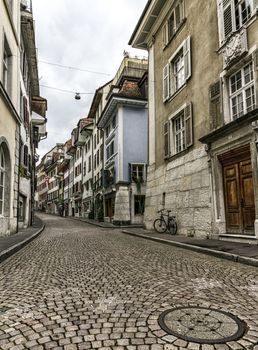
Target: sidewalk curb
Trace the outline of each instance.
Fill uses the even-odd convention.
[[[164,239],[131,232],[126,230],[123,230],[120,232],[130,235],[149,240],[173,246],[198,252],[229,260],[247,265],[252,266],[258,267],[258,259],[251,258],[247,257],[216,250],[197,246],[189,244],[187,244],[179,242],[171,241]]]
[[[137,227],[132,225],[128,226],[129,225],[125,226],[114,225],[112,226],[106,226],[104,222],[94,222],[85,220],[78,218],[71,217],[67,217],[67,219],[71,219],[75,221],[78,221],[95,226],[106,229],[120,229],[120,230],[128,228],[139,228],[137,225]],[[141,226],[140,228],[142,228]]]
[[[45,224],[43,224],[41,228],[31,236],[16,244],[7,249],[0,253],[0,263],[2,262],[20,250],[37,237],[45,228]]]

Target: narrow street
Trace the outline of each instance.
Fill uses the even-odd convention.
[[[118,230],[98,228],[77,221],[41,214],[46,226],[42,234],[27,246],[0,265],[0,349],[20,350],[25,349],[103,349],[153,350],[174,349],[253,349],[258,340],[258,270],[254,268],[192,252],[125,235]],[[201,306],[230,312],[246,322],[248,327],[246,334],[238,340],[218,345],[200,344],[183,340],[167,334],[158,324],[157,319],[162,312],[177,306]]]

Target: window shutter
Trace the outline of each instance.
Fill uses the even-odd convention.
[[[216,129],[224,124],[223,123],[222,103],[221,84],[220,80],[209,86],[209,95],[210,103],[209,107],[210,117],[210,126],[211,130]]]
[[[258,49],[256,49],[253,54],[254,68],[254,73],[256,76],[257,78],[258,74]],[[255,91],[256,89],[256,109],[258,106],[258,90],[256,87]],[[256,71],[256,75],[255,73]],[[257,1],[258,3],[258,0]]]
[[[166,101],[169,97],[169,89],[170,91],[169,82],[169,64],[167,64],[163,69],[163,101]]]
[[[168,43],[168,21],[166,21],[165,25],[163,27],[163,46],[165,47]]]
[[[24,113],[24,123],[27,128],[29,124],[29,117],[28,108],[27,101],[26,97],[23,97],[23,101]]]
[[[185,77],[185,81],[189,79],[191,75],[191,46],[190,37],[191,36],[187,37],[184,43],[183,51],[184,53],[184,61]]]
[[[234,25],[233,21],[234,15],[234,0],[223,0],[223,34],[224,38],[222,39],[226,39],[234,30]]]
[[[193,143],[193,130],[192,111],[192,103],[190,103],[185,107],[184,112],[185,131],[185,142],[186,148],[191,146]]]
[[[128,163],[128,181],[131,182],[132,182],[132,167],[131,163]]]
[[[169,130],[169,122],[166,122],[164,125],[164,155],[165,157],[169,157],[170,155],[170,141],[169,137],[170,139]]]

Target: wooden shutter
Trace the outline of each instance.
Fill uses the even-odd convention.
[[[185,41],[183,46],[184,60],[185,77],[185,81],[189,79],[191,75],[191,44],[190,37],[191,36],[187,37]]]
[[[234,24],[234,0],[223,0],[222,7],[223,5],[223,34],[225,40],[234,30],[235,25]]]
[[[128,163],[128,181],[131,182],[132,182],[132,167],[131,163]]]
[[[170,155],[170,138],[169,125],[170,125],[169,121],[164,124],[164,157],[169,157]]]
[[[28,107],[27,98],[25,97],[23,97],[23,101],[24,115],[24,123],[27,128],[29,124],[29,118]]]
[[[170,86],[169,85],[169,64],[167,64],[163,69],[163,101],[166,101],[169,97]]]
[[[256,77],[256,84],[258,81],[258,49],[256,49],[253,54],[254,70],[254,77]],[[258,106],[258,90],[257,88],[255,89],[256,93],[256,109]],[[257,1],[258,3],[258,0]]]
[[[184,112],[185,131],[185,142],[186,148],[190,147],[193,143],[193,128],[192,109],[192,103],[190,103],[185,107]]]
[[[209,104],[210,124],[210,129],[212,130],[222,126],[223,124],[222,102],[221,85],[221,81],[219,80],[213,84],[210,85],[209,90],[209,98],[210,102]]]
[[[168,21],[166,21],[165,25],[164,25],[162,30],[163,32],[163,46],[165,47],[168,43]]]

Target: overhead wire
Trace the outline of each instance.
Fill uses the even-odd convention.
[[[38,62],[45,64],[46,64],[62,68],[64,68],[72,70],[76,70],[84,72],[96,74],[108,76],[111,76],[111,74],[97,71],[90,70],[88,69],[80,68],[72,66],[64,65],[56,63],[46,61],[42,60],[38,60]]]

